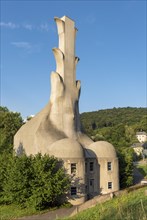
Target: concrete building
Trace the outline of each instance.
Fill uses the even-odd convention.
[[[51,91],[50,100],[44,109],[19,129],[14,138],[14,148],[17,155],[21,155],[25,151],[26,155],[34,155],[38,153],[52,155],[64,161],[64,165],[67,171],[72,177],[70,194],[69,199],[70,202],[75,205],[79,204],[96,195],[103,194],[119,190],[118,159],[114,148],[110,143],[103,141],[94,142],[86,135],[82,132],[81,127],[79,113],[79,108],[78,106],[81,88],[81,84],[80,81],[76,80],[76,66],[79,58],[75,56],[75,41],[77,29],[75,27],[74,21],[66,16],[59,18],[55,18],[57,26],[59,38],[59,44],[58,48],[53,48],[53,52],[56,60],[56,71],[51,73]]]
[[[136,135],[137,138],[140,143],[143,143],[147,141],[147,133],[143,131],[141,132],[137,132]]]

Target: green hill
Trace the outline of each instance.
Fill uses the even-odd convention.
[[[82,113],[80,117],[81,117],[82,126],[84,131],[95,141],[101,140],[105,140],[110,142],[116,147],[127,147],[131,145],[132,143],[137,142],[135,135],[137,131],[146,131],[147,133],[147,108],[136,108],[129,107],[125,108],[117,108],[102,110],[92,112]]]
[[[120,196],[118,197],[101,204],[99,204],[92,208],[86,210],[72,217],[66,219],[73,220],[146,220],[147,218],[147,187],[146,187],[133,191],[129,193],[127,191]]]
[[[123,188],[133,185],[133,162],[134,154],[132,147],[131,149],[132,144],[139,142],[136,137],[136,132],[143,131],[147,132],[147,108],[136,108],[128,107],[126,108],[117,108],[102,110],[91,112],[83,113],[80,115],[83,129],[85,133],[89,136],[95,141],[99,141],[101,140],[110,142],[115,148],[118,156],[119,162],[119,171],[120,183],[120,187]]]

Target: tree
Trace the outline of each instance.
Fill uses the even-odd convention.
[[[12,157],[12,154],[6,152],[2,152],[4,153],[0,154],[0,203],[3,203],[4,197],[4,192],[3,194],[4,187],[3,189],[5,182],[5,180],[7,176],[7,167]]]
[[[23,206],[31,194],[30,182],[32,177],[31,162],[32,158],[25,155],[20,156],[22,157],[13,156],[9,157],[9,159],[7,162],[7,164],[5,174],[5,178],[3,182],[3,195],[4,199],[3,202],[6,203],[14,203],[19,204]]]
[[[7,164],[2,161],[2,167],[0,170],[0,174],[3,173],[3,178],[0,179],[2,181],[0,185],[1,189],[0,194],[1,192],[1,198],[0,203],[10,204],[14,203],[20,205],[24,207],[31,206],[38,210],[44,209],[48,207],[52,207],[60,205],[66,201],[66,196],[68,192],[70,181],[69,177],[63,167],[62,161],[60,161],[56,158],[46,155],[42,156],[40,153],[35,156],[31,156],[27,157],[25,154],[20,157],[16,156],[11,156],[7,162]]]
[[[131,186],[133,183],[133,149],[129,148],[121,148],[117,149],[117,152],[119,160],[119,170],[120,184],[120,188],[123,188]]]
[[[33,177],[31,181],[31,195],[29,199],[29,203],[33,205],[36,209],[43,209],[46,207],[51,207],[60,205],[64,201],[66,201],[66,196],[65,196],[68,191],[70,182],[69,177],[66,173],[64,168],[63,167],[62,161],[60,161],[56,158],[52,157],[50,157],[47,155],[41,156],[41,154],[38,154],[33,158],[32,163],[32,167]]]
[[[13,112],[9,111],[6,107],[1,107],[0,105],[0,153],[5,152],[3,151],[11,152],[12,154],[13,148],[13,138],[18,129],[22,126],[23,122],[22,118],[20,114],[21,113]]]

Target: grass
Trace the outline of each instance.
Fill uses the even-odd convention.
[[[132,191],[128,193],[127,191],[122,194],[121,196],[113,198],[113,199],[101,204],[99,204],[92,208],[86,210],[70,218],[64,218],[67,220],[147,220],[147,193],[145,196],[145,189],[147,192],[147,187],[142,188],[138,189]],[[23,209],[16,205],[4,205],[0,206],[0,220],[10,220],[15,219],[19,217],[31,215],[36,214],[41,214],[51,210],[39,211],[34,210],[36,209],[29,208]]]
[[[53,210],[54,209],[48,209],[41,211],[36,211],[35,209],[30,207],[31,208],[21,208],[20,206],[13,204],[11,205],[1,205],[0,208],[0,220],[10,220],[15,219],[19,217],[28,216],[32,215],[45,213],[45,212]]]
[[[28,216],[40,214],[46,213],[46,212],[55,210],[59,208],[59,207],[57,207],[46,209],[41,211],[37,210],[35,210],[35,209],[31,207],[27,208],[21,208],[20,206],[13,204],[9,205],[0,205],[0,220],[10,220],[20,218],[18,217]],[[64,207],[69,208],[73,206],[69,203],[67,203],[63,204],[60,208],[66,208]]]
[[[145,190],[147,190],[147,187],[145,187],[140,189],[133,191],[129,193],[125,193],[121,196],[108,201],[102,204],[99,204],[92,208],[86,210],[70,218],[66,218],[66,220],[93,220],[146,220],[147,218],[147,194],[145,197]]]

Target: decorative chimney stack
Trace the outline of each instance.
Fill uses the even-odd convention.
[[[56,60],[56,72],[52,72],[51,81],[51,102],[54,107],[52,108],[50,117],[51,121],[58,129],[63,131],[68,137],[72,138],[76,138],[77,134],[74,132],[80,131],[80,127],[78,109],[78,103],[80,91],[80,81],[76,81],[76,65],[79,59],[79,58],[75,57],[75,39],[77,30],[74,25],[74,21],[65,16],[61,18],[55,18],[57,26],[59,38],[59,48],[53,48],[54,55]]]
[[[16,134],[14,138],[14,147],[18,154],[21,153],[22,148],[25,150],[26,154],[35,154],[39,152],[44,154],[49,152],[50,145],[54,143],[59,140],[66,138],[70,138],[73,140],[77,140],[82,146],[89,145],[93,141],[82,133],[81,130],[79,114],[79,109],[78,105],[80,93],[81,86],[80,85],[80,81],[76,81],[76,65],[79,59],[79,58],[75,56],[75,41],[77,29],[76,30],[74,21],[67,17],[66,15],[61,18],[55,18],[56,23],[59,37],[59,48],[53,48],[53,52],[55,57],[56,63],[56,71],[51,72],[51,91],[50,100],[46,107],[40,112],[32,119],[20,128],[20,129]]]

